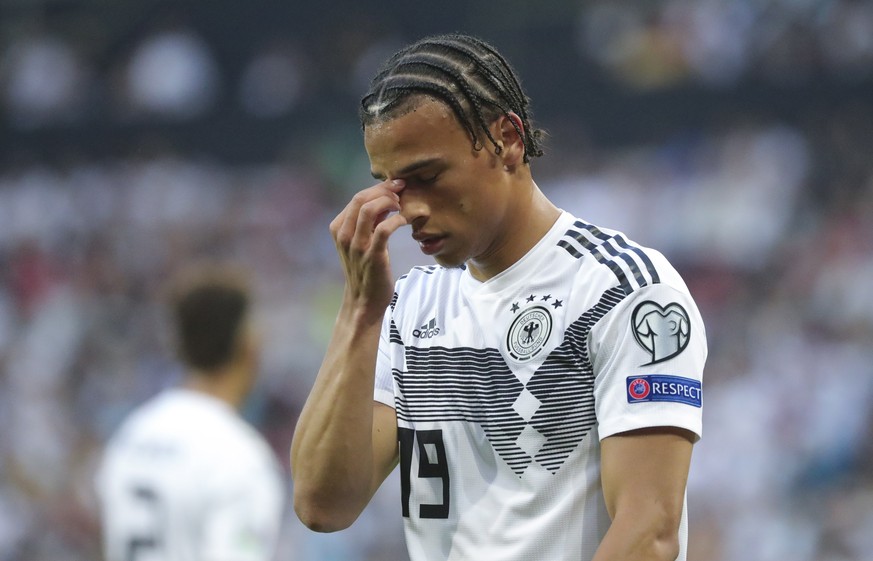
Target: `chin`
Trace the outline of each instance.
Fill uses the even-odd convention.
[[[434,256],[434,261],[439,265],[445,268],[464,268],[466,260],[458,258],[452,258],[451,256],[439,255]]]

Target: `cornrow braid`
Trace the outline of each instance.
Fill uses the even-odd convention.
[[[505,90],[510,97],[511,105],[518,107],[525,115],[528,103],[526,97],[523,95],[520,83],[506,60],[494,48],[478,39],[471,38],[477,45],[486,50],[501,63],[492,67],[484,66],[483,69],[487,72],[486,76],[495,88],[500,89],[502,83],[511,82],[512,87]],[[469,57],[474,58],[478,57],[477,53],[461,45],[455,45],[437,41],[437,43],[442,45],[449,49],[453,49]]]
[[[529,106],[529,99],[523,92],[519,78],[506,59],[491,45],[475,37],[461,34],[445,34],[425,38],[397,52],[386,61],[372,80],[369,90],[362,98],[359,116],[364,127],[375,122],[396,117],[413,107],[415,97],[421,95],[432,97],[446,104],[469,133],[475,149],[482,150],[481,132],[491,142],[498,155],[502,148],[491,134],[489,125],[500,115],[516,114],[521,121],[521,128],[514,120],[510,120],[524,143],[524,162],[543,154],[541,146],[543,131],[532,127]]]

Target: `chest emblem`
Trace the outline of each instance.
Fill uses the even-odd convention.
[[[506,341],[507,349],[510,356],[517,361],[526,361],[536,356],[546,345],[552,330],[552,317],[550,311],[544,306],[537,305],[522,311],[513,321],[508,331]]]

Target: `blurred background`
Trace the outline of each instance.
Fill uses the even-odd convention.
[[[398,0],[307,2],[156,0],[0,0],[0,561],[99,560],[99,532],[92,480],[102,446],[127,411],[180,377],[168,344],[160,292],[167,275],[196,257],[229,257],[245,263],[256,277],[267,340],[262,377],[244,413],[266,435],[284,466],[297,414],[314,379],[338,305],[342,277],[327,226],[353,192],[372,184],[355,111],[374,67],[399,46],[430,33],[465,30],[491,41],[514,63],[533,102],[534,120],[550,133],[545,156],[533,162],[534,177],[554,202],[591,222],[623,230],[640,243],[662,250],[684,275],[706,321],[711,353],[705,375],[704,437],[695,449],[689,487],[690,561],[864,561],[873,549],[873,2],[860,0],[541,0],[405,2]],[[398,483],[392,477],[353,528],[336,534],[318,535],[301,528],[289,506],[277,561],[404,561]],[[396,274],[428,261],[402,233],[391,243]]]

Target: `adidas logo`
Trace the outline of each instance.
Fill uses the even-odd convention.
[[[417,338],[422,339],[431,338],[436,336],[440,333],[440,329],[436,325],[436,319],[432,318],[425,324],[421,326],[417,329],[413,330],[413,336]]]

